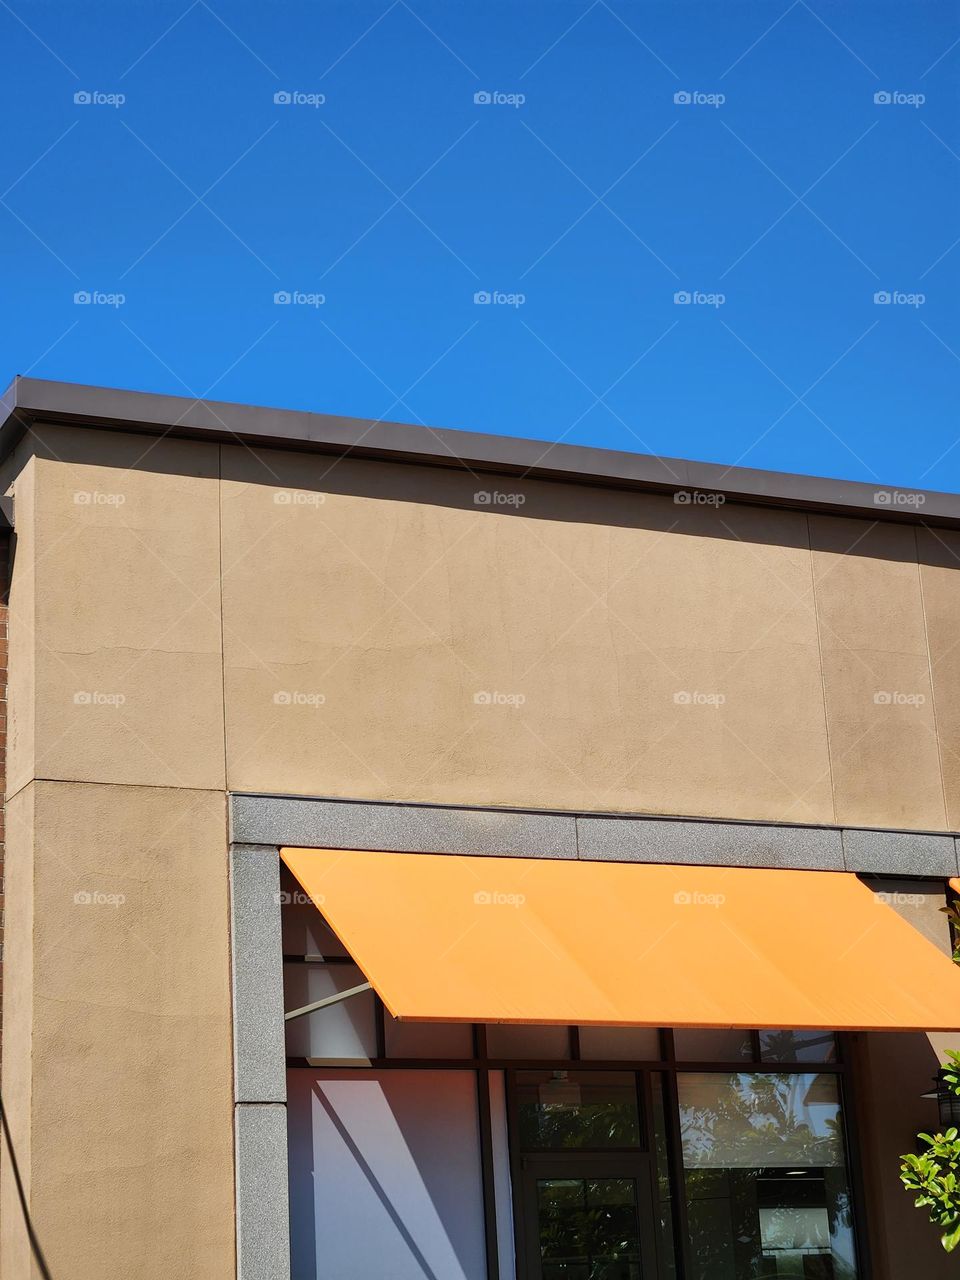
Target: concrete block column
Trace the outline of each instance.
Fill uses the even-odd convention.
[[[238,1280],[290,1280],[286,1093],[283,1008],[281,917],[278,847],[233,844],[230,851],[232,975],[234,1052],[234,1101]]]

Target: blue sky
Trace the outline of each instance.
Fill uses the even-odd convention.
[[[960,242],[960,6],[935,0],[709,0],[376,0],[234,3],[230,0],[118,3],[0,0],[5,158],[1,198],[3,380],[18,374],[416,422],[928,488],[960,490]]]

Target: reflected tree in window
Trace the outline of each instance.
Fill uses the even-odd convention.
[[[640,1280],[640,1260],[635,1181],[628,1178],[609,1179],[548,1179],[538,1183],[540,1249],[543,1262],[543,1280]]]
[[[521,1144],[524,1150],[552,1150],[637,1148],[640,1141],[640,1122],[635,1076],[631,1073],[598,1073],[555,1071],[549,1073],[527,1072],[519,1073],[517,1091]]]
[[[785,1275],[846,1280],[855,1276],[850,1197],[846,1176],[840,1106],[835,1076],[792,1073],[704,1073],[679,1076],[682,1142],[694,1276],[701,1280],[744,1280]]]

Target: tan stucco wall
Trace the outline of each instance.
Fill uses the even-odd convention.
[[[958,627],[958,599],[957,572],[960,565],[960,533],[949,530],[917,530],[924,608],[929,650],[932,656],[933,689],[949,826],[955,829],[960,827],[960,631]]]
[[[37,530],[36,604],[24,569],[14,591],[36,611],[36,692],[32,700],[14,678],[10,696],[18,783],[29,777],[365,797],[943,829],[960,816],[960,668],[957,539],[897,525],[741,506],[681,506],[664,497],[472,475],[426,468],[109,433],[43,429],[33,478],[16,481]],[[477,506],[479,489],[521,494],[523,506]],[[522,705],[478,706],[476,693],[520,694]]]
[[[9,805],[8,906],[7,1001],[3,1026],[4,1089],[35,1226],[53,1275],[118,1280],[203,1276],[223,1280],[234,1275],[233,1164],[225,803],[221,792],[33,782]],[[19,1213],[6,1166],[0,1263],[4,1280],[25,1280],[29,1271]]]
[[[0,473],[0,490],[16,484],[16,532],[14,536],[8,599],[9,611],[8,642],[8,679],[15,682],[16,688],[8,687],[6,795],[14,795],[34,777],[36,720],[35,710],[37,652],[36,595],[36,462],[32,454],[32,442],[25,438]],[[16,712],[11,709],[11,700],[15,704]]]
[[[4,1089],[36,1220],[56,1275],[228,1277],[234,1268],[225,789],[943,829],[960,816],[960,663],[956,537],[762,508],[676,506],[669,498],[348,460],[101,432],[45,428],[19,448],[0,483],[15,485],[17,544],[11,593],[9,821]],[[29,1271],[6,1166],[3,1193],[3,1280],[25,1280]],[[477,506],[477,490],[521,494],[522,507]],[[478,706],[478,692],[522,695],[522,706]],[[80,892],[124,895],[123,904],[74,902]],[[876,693],[909,694],[913,702],[877,703]],[[695,695],[722,695],[723,706],[698,705]]]
[[[31,1181],[32,1030],[34,1017],[34,887],[33,866],[34,786],[28,785],[5,805],[4,911],[5,915],[4,964],[3,1051],[9,1055],[4,1062],[2,1085],[5,1112],[25,1194],[29,1200]],[[6,1280],[30,1277],[29,1243],[17,1197],[6,1144],[0,1150],[0,1275]]]
[[[35,469],[36,604],[36,726],[33,776],[58,779],[223,789],[224,783],[219,581],[218,449],[214,444],[52,431],[41,435]],[[20,699],[11,693],[13,721],[19,725]]]

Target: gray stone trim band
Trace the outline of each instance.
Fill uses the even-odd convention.
[[[245,843],[230,847],[230,886],[233,1020],[237,1280],[290,1280],[285,1050],[284,1045],[282,945],[278,847]]]
[[[957,839],[953,834],[642,816],[603,816],[488,808],[443,806],[233,793],[231,797],[231,838],[238,844],[280,845],[505,856],[851,871],[859,873],[941,877],[958,875]]]
[[[575,822],[570,816],[542,813],[306,799],[294,797],[235,795],[231,797],[231,837],[233,841],[295,846],[392,850],[400,852],[435,852],[576,859],[577,851]]]

